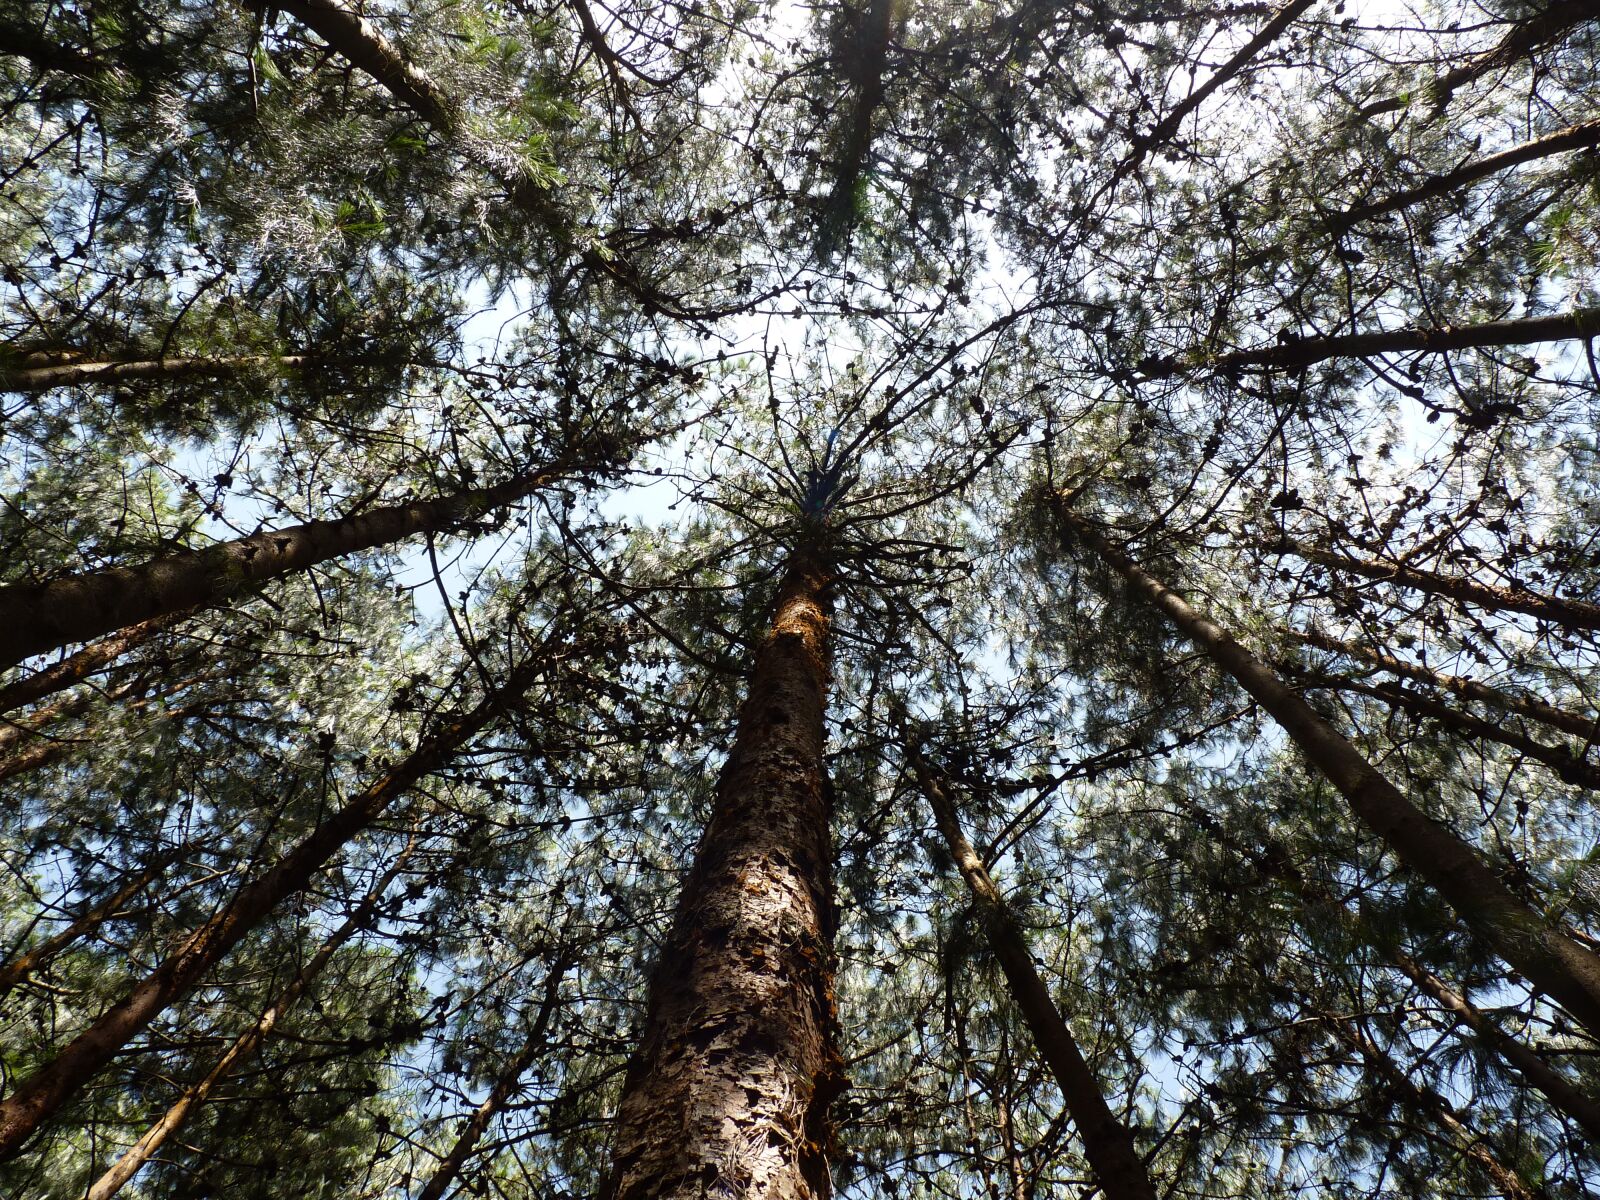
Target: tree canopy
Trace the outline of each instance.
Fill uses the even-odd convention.
[[[859,1197],[886,1200],[1319,1200],[1600,1196],[1600,4],[1593,0],[991,0],[617,0],[0,0],[0,1194],[30,1199]]]

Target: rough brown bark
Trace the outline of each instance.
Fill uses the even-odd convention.
[[[1600,309],[1588,308],[1550,316],[1516,318],[1475,324],[1389,330],[1308,338],[1292,337],[1268,347],[1225,353],[1195,362],[1172,356],[1149,357],[1138,365],[1143,379],[1153,381],[1201,371],[1213,373],[1257,369],[1289,369],[1306,367],[1329,359],[1397,353],[1438,353],[1453,350],[1503,346],[1600,337]]]
[[[271,868],[241,890],[218,913],[182,940],[171,954],[121,1000],[96,1019],[53,1058],[16,1086],[0,1104],[0,1162],[16,1155],[25,1141],[133,1038],[171,1004],[185,995],[285,898],[301,890],[329,859],[376,820],[393,802],[419,780],[444,766],[469,738],[514,704],[543,668],[532,661],[508,675],[507,682],[465,714],[432,735],[399,765],[385,773],[312,831]]]
[[[445,531],[493,509],[518,501],[558,476],[560,468],[547,466],[496,485],[429,500],[376,508],[343,518],[322,520],[255,534],[200,550],[171,553],[138,565],[72,575],[44,583],[0,586],[0,663],[11,664],[73,642],[84,641],[141,622],[200,607],[223,604],[263,582],[333,559],[398,541],[420,533]]]
[[[25,676],[0,689],[0,714],[34,702],[79,683],[158,633],[173,626],[190,614],[190,610],[183,610],[129,627],[115,635],[89,645],[56,663]]]
[[[832,985],[831,795],[823,762],[825,708],[830,681],[829,621],[831,571],[816,555],[797,552],[779,588],[771,629],[758,649],[733,748],[719,778],[714,811],[683,887],[675,919],[652,977],[643,1040],[630,1066],[616,1123],[614,1168],[604,1193],[608,1200],[695,1200],[718,1194],[761,1200],[820,1200],[830,1195],[828,1106],[842,1086]]]
[[[522,1047],[496,1081],[486,1099],[476,1107],[443,1160],[418,1193],[415,1200],[440,1200],[465,1165],[494,1118],[516,1094],[521,1078],[538,1058],[549,1050],[548,1029],[558,1005],[561,979],[567,968],[567,963],[558,961],[550,967],[539,1009]]]
[[[1228,633],[1106,541],[1096,529],[1070,511],[1062,496],[1053,505],[1063,527],[1121,575],[1135,594],[1160,611],[1263,707],[1294,741],[1309,762],[1339,790],[1354,813],[1404,865],[1428,882],[1502,959],[1520,971],[1532,985],[1550,996],[1591,1032],[1600,1035],[1600,957],[1545,922],[1502,884],[1497,874],[1471,846],[1419,809],[1290,687]]]
[[[1364,646],[1331,637],[1316,631],[1292,633],[1296,641],[1380,668],[1386,672],[1426,684],[1466,699],[1526,717],[1588,741],[1600,738],[1600,717],[1587,716],[1554,706],[1533,696],[1503,691],[1470,678],[1437,671]]]
[[[1446,575],[1399,564],[1359,558],[1320,548],[1289,538],[1281,538],[1266,544],[1268,549],[1351,574],[1449,598],[1491,610],[1518,612],[1573,629],[1600,631],[1600,604],[1563,598],[1520,588],[1508,588],[1485,584],[1463,577]]]
[[[1436,79],[1427,88],[1433,115],[1437,115],[1448,103],[1454,92],[1489,73],[1506,67],[1555,40],[1582,23],[1600,18],[1600,4],[1593,0],[1561,0],[1537,15],[1513,25],[1496,45]],[[1409,100],[1401,95],[1367,103],[1358,112],[1367,118],[1407,108]]]
[[[1156,1192],[1136,1150],[1131,1132],[1109,1109],[1099,1084],[1037,971],[1024,936],[981,860],[960,829],[953,801],[914,746],[907,745],[908,755],[921,788],[933,811],[937,825],[981,913],[987,937],[1039,1050],[1056,1081],[1084,1145],[1085,1155],[1107,1200],[1155,1200]]]
[[[1442,196],[1468,184],[1528,162],[1600,144],[1600,119],[1567,128],[1485,157],[1465,163],[1450,171],[1433,176],[1416,185],[1373,202],[1354,206],[1331,217],[1330,224],[1335,231],[1342,231],[1361,221],[1403,209],[1417,203]]]
[[[201,1080],[185,1089],[165,1113],[86,1190],[83,1200],[110,1200],[185,1123],[195,1108],[205,1102],[222,1080],[253,1055],[344,944],[371,922],[389,886],[403,868],[414,847],[414,840],[394,861],[355,910],[300,969],[252,1025],[241,1033]]]
[[[158,859],[143,871],[135,875],[105,899],[86,910],[63,929],[32,949],[22,953],[0,967],[0,998],[25,980],[67,946],[91,934],[116,913],[125,903],[142,890],[170,863],[171,856]]]

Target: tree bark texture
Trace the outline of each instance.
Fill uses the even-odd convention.
[[[100,640],[49,666],[36,671],[0,688],[0,713],[9,712],[79,683],[160,632],[173,626],[190,614],[185,610],[131,626],[113,636]]]
[[[1542,919],[1504,886],[1496,872],[1472,847],[1414,805],[1342,735],[1312,710],[1302,697],[1228,633],[1114,547],[1059,499],[1054,508],[1065,529],[1118,572],[1136,595],[1160,611],[1264,708],[1294,741],[1311,765],[1321,772],[1345,798],[1353,812],[1403,864],[1429,883],[1501,958],[1563,1007],[1592,1033],[1600,1035],[1600,957]]]
[[[1387,354],[1428,353],[1589,338],[1600,335],[1600,309],[1590,308],[1546,316],[1515,318],[1476,324],[1407,328],[1307,338],[1291,337],[1270,346],[1232,352],[1192,361],[1168,355],[1147,358],[1138,365],[1143,379],[1153,381],[1190,373],[1222,373],[1255,369],[1297,369],[1331,359]]]
[[[317,827],[266,872],[240,890],[219,912],[181,941],[174,952],[63,1048],[54,1058],[18,1084],[0,1104],[0,1162],[14,1156],[30,1136],[164,1010],[185,995],[285,898],[302,890],[317,871],[419,780],[446,765],[468,739],[516,703],[544,667],[535,660],[510,673],[505,686],[489,694],[474,708],[429,737],[400,764],[384,774]]]
[[[227,379],[252,371],[286,372],[319,367],[362,364],[354,361],[342,363],[315,355],[253,355],[219,358],[188,358],[122,359],[99,361],[22,362],[0,368],[0,392],[36,393],[62,387],[96,384],[108,385],[142,380],[173,381],[188,379]]]
[[[1155,1200],[1156,1192],[1135,1147],[1130,1129],[1113,1114],[1071,1031],[1039,975],[1024,936],[981,859],[962,832],[952,799],[914,746],[908,746],[908,756],[952,856],[982,916],[987,937],[1038,1048],[1055,1079],[1084,1146],[1086,1157],[1107,1200]]]
[[[832,980],[831,794],[823,762],[825,708],[830,682],[830,570],[818,557],[802,549],[795,555],[780,586],[770,629],[758,650],[732,750],[719,778],[714,811],[686,878],[673,925],[653,974],[643,1039],[629,1070],[615,1126],[615,1162],[605,1194],[611,1200],[685,1200],[727,1195],[757,1200],[819,1200],[830,1195],[828,1106],[842,1087]]]
[[[449,496],[371,509],[354,515],[265,531],[203,549],[167,554],[141,564],[67,576],[44,583],[0,586],[0,664],[11,665],[34,655],[185,610],[224,604],[262,583],[329,560],[393,543],[421,533],[444,532],[491,510],[517,502],[558,476],[560,470],[544,467],[488,488],[466,490]]]

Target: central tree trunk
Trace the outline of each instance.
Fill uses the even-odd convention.
[[[612,1200],[658,1200],[725,1195],[766,1200],[812,1200],[830,1195],[828,1107],[842,1086],[832,985],[831,793],[823,766],[824,716],[830,676],[828,639],[830,571],[816,554],[797,552],[780,586],[770,630],[758,650],[733,749],[720,776],[714,811],[685,882],[674,922],[653,975],[643,1041],[629,1071],[616,1121],[614,1168],[605,1194]]]

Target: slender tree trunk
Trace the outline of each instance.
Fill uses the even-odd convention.
[[[55,1056],[14,1087],[12,1094],[0,1102],[0,1162],[14,1156],[38,1127],[50,1117],[167,1007],[184,996],[285,898],[300,891],[337,852],[367,828],[398,798],[419,780],[446,765],[468,739],[514,705],[544,667],[534,661],[510,673],[504,686],[485,697],[477,706],[424,740],[417,750],[325,820],[265,873],[239,891],[225,907],[193,932],[123,999],[108,1009]]]
[[[550,965],[539,1010],[521,1048],[496,1081],[486,1099],[476,1107],[445,1157],[418,1193],[416,1200],[440,1200],[461,1171],[494,1118],[516,1094],[521,1078],[538,1058],[549,1050],[548,1028],[558,1006],[561,979],[570,964],[558,960]]]
[[[1385,671],[1450,692],[1464,699],[1484,704],[1540,722],[1587,741],[1600,738],[1600,717],[1583,715],[1559,708],[1535,697],[1503,691],[1470,678],[1435,671],[1427,667],[1394,657],[1382,652],[1315,632],[1296,631],[1292,635],[1297,641],[1380,668]]]
[[[1184,120],[1206,100],[1252,62],[1261,51],[1281,37],[1291,24],[1312,7],[1316,0],[1291,0],[1275,12],[1270,19],[1243,47],[1209,75],[1206,81],[1173,107],[1163,119],[1147,134],[1134,138],[1134,152],[1118,175],[1125,178],[1127,171],[1138,165],[1150,150],[1162,146],[1178,132]]]
[[[117,634],[94,643],[59,661],[0,688],[0,714],[41,699],[79,683],[161,632],[172,627],[191,614],[188,609],[137,624]]]
[[[1403,209],[1426,200],[1440,197],[1468,184],[1528,162],[1600,144],[1600,119],[1567,128],[1488,156],[1465,163],[1450,171],[1435,175],[1414,186],[1372,202],[1354,206],[1332,217],[1330,223],[1334,231],[1343,231],[1360,222]]]
[[[1452,350],[1491,347],[1591,338],[1600,335],[1600,309],[1588,308],[1550,316],[1515,318],[1476,324],[1390,330],[1306,338],[1290,338],[1273,346],[1227,353],[1194,361],[1168,356],[1149,357],[1138,365],[1144,380],[1159,380],[1199,371],[1215,373],[1253,369],[1289,369],[1305,367],[1330,359],[1400,353],[1438,353]]]
[[[187,1088],[169,1108],[116,1162],[89,1186],[82,1200],[109,1200],[145,1165],[186,1121],[195,1108],[204,1103],[222,1080],[256,1053],[282,1019],[349,939],[370,924],[393,880],[397,878],[415,847],[414,841],[397,857],[356,909],[301,968],[249,1028],[241,1033],[201,1080]]]
[[[1477,1166],[1506,1200],[1544,1200],[1546,1192],[1532,1188],[1513,1170],[1502,1163],[1483,1137],[1468,1125],[1463,1115],[1440,1094],[1417,1083],[1405,1072],[1350,1019],[1311,1006],[1309,1010],[1334,1033],[1338,1040],[1355,1052],[1392,1092],[1401,1095],[1438,1125],[1458,1147],[1463,1155]]]
[[[1492,1051],[1546,1097],[1557,1110],[1570,1117],[1600,1144],[1600,1103],[1559,1074],[1526,1044],[1506,1033],[1468,999],[1402,951],[1390,951],[1388,957],[1415,985],[1471,1031],[1485,1047]]]
[[[1600,789],[1600,768],[1564,746],[1546,743],[1520,733],[1502,724],[1459,711],[1434,699],[1388,682],[1374,684],[1338,677],[1307,675],[1303,681],[1308,688],[1354,692],[1373,697],[1394,709],[1432,720],[1468,737],[1511,747],[1525,757],[1546,766],[1564,782],[1587,789]]]
[[[830,1194],[828,1105],[842,1087],[832,984],[831,794],[823,761],[825,707],[830,683],[829,625],[831,569],[814,554],[803,549],[794,556],[779,589],[770,631],[758,649],[733,748],[719,778],[714,811],[683,887],[676,916],[653,975],[642,1042],[629,1070],[615,1126],[615,1163],[604,1195],[611,1200],[696,1200],[713,1195],[764,1197],[768,1200],[821,1200]]]
[[[908,743],[908,756],[951,853],[981,913],[987,935],[1020,1011],[1057,1083],[1082,1140],[1086,1157],[1107,1200],[1155,1200],[1156,1192],[1135,1147],[1131,1131],[1110,1111],[1095,1077],[1037,971],[1025,938],[979,857],[961,831],[953,802],[915,748]]]
[[[1506,962],[1566,1009],[1592,1033],[1600,1035],[1600,957],[1549,925],[1502,884],[1497,874],[1472,847],[1419,809],[1290,687],[1229,634],[1116,549],[1058,499],[1054,507],[1064,527],[1125,578],[1132,591],[1161,612],[1269,712],[1309,760],[1344,795],[1353,813],[1410,869],[1427,881]]]
[[[1586,22],[1600,18],[1600,4],[1593,0],[1559,0],[1536,15],[1515,24],[1495,46],[1446,73],[1431,83],[1427,90],[1431,105],[1431,114],[1437,116],[1447,105],[1454,92],[1489,73],[1507,67],[1536,50],[1554,42],[1572,29]],[[1397,96],[1369,103],[1360,109],[1360,115],[1367,118],[1407,108],[1408,98]]]
[[[1495,1055],[1545,1095],[1551,1106],[1600,1139],[1600,1102],[1558,1073],[1533,1049],[1505,1032],[1463,994],[1452,988],[1401,949],[1374,938],[1370,929],[1326,886],[1311,880],[1299,869],[1283,846],[1269,840],[1263,844],[1246,844],[1227,836],[1214,823],[1204,825],[1205,831],[1254,867],[1263,876],[1284,884],[1306,905],[1334,913],[1352,937],[1365,943],[1461,1022],[1489,1054]],[[1228,936],[1225,930],[1218,929],[1219,938]]]
[[[80,715],[89,708],[95,697],[92,692],[85,691],[66,698],[33,713],[26,724],[18,722],[0,722],[0,756],[5,756],[18,744],[37,737],[49,725],[64,718]]]
[[[166,855],[158,859],[102,901],[86,910],[66,927],[32,949],[19,954],[0,968],[0,998],[7,994],[69,945],[91,934],[115,914],[125,903],[142,890],[168,866],[174,856]]]
[[[1426,593],[1444,596],[1490,610],[1518,612],[1574,630],[1600,631],[1600,604],[1539,593],[1520,587],[1502,587],[1480,583],[1469,578],[1448,575],[1394,563],[1358,558],[1317,547],[1286,537],[1264,544],[1266,548],[1340,571]]]
[[[281,0],[271,5],[262,0],[243,0],[257,11],[281,8],[323,39],[335,52],[379,83],[397,100],[447,140],[468,161],[504,186],[514,203],[592,271],[614,281],[654,310],[683,316],[623,258],[614,252],[603,253],[577,232],[554,198],[554,191],[544,178],[534,175],[520,157],[474,132],[463,103],[419,68],[371,22],[337,0]]]
[[[349,516],[265,531],[203,549],[167,554],[138,565],[72,575],[44,583],[0,586],[0,664],[12,664],[37,654],[185,610],[224,604],[261,583],[334,559],[422,534],[448,530],[495,508],[515,503],[559,476],[562,468],[556,465],[528,472],[493,487],[467,490],[448,496],[373,509]]]
[[[318,355],[251,355],[214,358],[188,358],[124,359],[100,361],[19,362],[0,367],[0,392],[35,393],[63,387],[93,384],[114,384],[141,380],[176,381],[187,379],[226,379],[257,371],[293,372],[306,369],[365,365],[359,360],[337,360]]]
[[[1001,1078],[996,1081],[995,1094],[996,1114],[1011,1187],[1011,1200],[1032,1200],[1033,1190],[1022,1160],[1012,1108],[1006,1082],[1013,1075],[1007,1033],[1002,1029],[1000,1036],[1001,1066]]]

